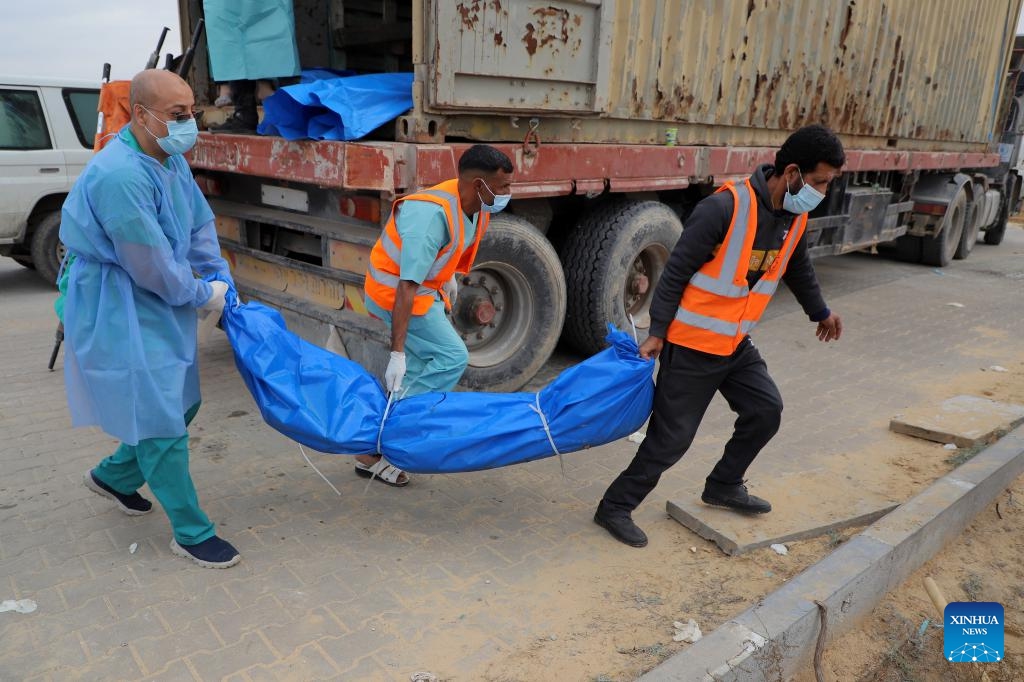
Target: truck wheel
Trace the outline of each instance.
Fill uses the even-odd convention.
[[[936,236],[923,238],[922,249],[922,263],[943,268],[950,263],[959,246],[965,225],[967,197],[965,193],[961,191],[949,205],[946,212],[949,218],[943,230]]]
[[[51,212],[43,217],[37,224],[33,232],[30,246],[31,258],[37,272],[46,281],[55,286],[58,272],[66,250],[59,238],[59,232],[61,220],[61,212]]]
[[[650,326],[650,305],[656,285],[683,230],[679,217],[661,202],[627,200],[605,203],[588,212],[567,239],[563,251],[569,297],[564,337],[568,342],[584,353],[593,354],[604,348],[608,322],[626,331],[633,330],[628,315],[632,315],[642,343]]]
[[[1010,204],[1015,190],[1015,186],[1008,186],[1006,194],[1003,198],[998,216],[996,222],[984,232],[984,242],[989,245],[999,245],[1003,240],[1007,226],[1009,215]]]
[[[462,278],[452,314],[453,325],[466,343],[469,353],[469,365],[460,383],[469,390],[515,391],[527,383],[549,358],[559,338],[566,312],[566,287],[561,265],[554,249],[542,234],[522,217],[502,214],[493,217],[470,274]]]
[[[980,230],[980,226],[977,221],[977,203],[968,201],[963,234],[955,253],[954,258],[959,260],[967,258],[973,249],[977,241]]]

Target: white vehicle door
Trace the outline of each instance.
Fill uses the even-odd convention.
[[[68,183],[64,154],[55,148],[53,132],[48,124],[38,88],[0,85],[0,243],[11,243],[20,241],[25,231],[28,215],[40,197],[65,190]]]
[[[51,124],[56,129],[58,120],[68,120],[71,125],[69,130],[64,131],[56,130],[56,147],[63,150],[67,174],[67,189],[69,190],[93,155],[93,145],[96,133],[98,112],[99,90],[95,89],[65,87],[58,91],[52,88],[49,99],[45,100]]]

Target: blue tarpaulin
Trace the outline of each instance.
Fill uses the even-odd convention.
[[[412,92],[413,73],[383,73],[354,76],[319,78],[280,88],[263,102],[264,117],[257,130],[260,134],[281,136],[290,140],[304,139],[327,140],[355,140],[363,137],[378,127],[394,119],[413,107]],[[317,76],[330,75],[330,72],[316,71]]]
[[[653,361],[639,358],[635,341],[624,332],[611,329],[608,339],[610,347],[564,372],[538,393],[431,393],[395,400],[388,409],[388,398],[380,383],[359,365],[305,341],[288,331],[280,313],[257,302],[239,304],[232,290],[221,321],[232,346],[237,367],[268,425],[291,439],[325,453],[348,454],[372,454],[381,451],[393,465],[414,473],[449,473],[490,469],[571,452],[617,440],[640,428],[650,414],[653,396]]]

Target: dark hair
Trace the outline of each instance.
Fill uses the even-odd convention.
[[[774,167],[776,174],[782,174],[787,165],[796,163],[799,167],[802,174],[813,171],[819,163],[823,162],[835,168],[841,168],[845,163],[845,153],[839,138],[827,127],[820,125],[811,125],[799,129],[790,135],[776,154]]]
[[[460,175],[472,171],[482,171],[486,173],[493,173],[499,170],[509,173],[514,172],[514,167],[508,156],[499,150],[489,145],[477,144],[466,150],[459,160],[458,169]]]

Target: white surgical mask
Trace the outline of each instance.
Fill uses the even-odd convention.
[[[806,183],[801,175],[802,186],[796,194],[793,194],[789,183],[787,180],[787,192],[784,196],[783,201],[783,209],[791,213],[798,214],[806,213],[815,209],[823,199],[825,195],[819,192],[810,185]]]
[[[481,181],[490,193],[494,196],[494,200],[493,204],[487,204],[478,191],[478,197],[481,201],[481,210],[486,213],[496,214],[502,211],[508,204],[512,197],[511,193],[503,195],[497,195],[490,189],[486,182],[481,179]]]

